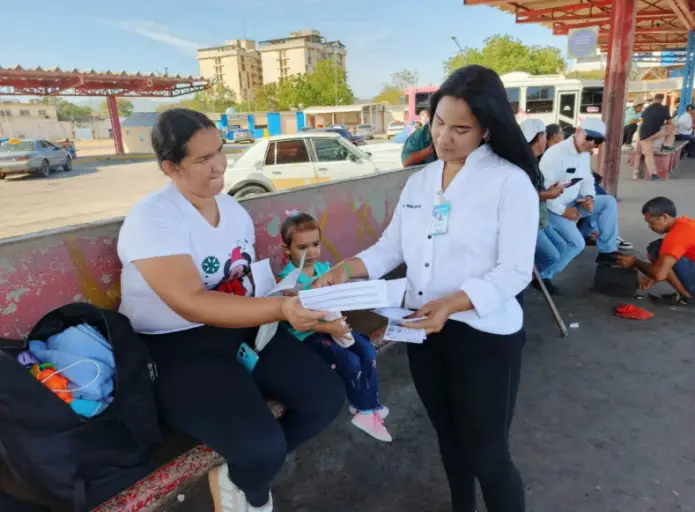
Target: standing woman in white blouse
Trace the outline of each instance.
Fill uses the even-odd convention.
[[[428,336],[423,345],[407,345],[410,368],[416,389],[437,432],[442,459],[450,487],[454,512],[475,511],[475,478],[479,481],[488,512],[520,512],[525,510],[523,483],[510,455],[508,439],[519,383],[522,350],[525,340],[522,309],[516,297],[531,281],[537,233],[539,172],[535,160],[516,121],[499,76],[490,69],[472,65],[454,72],[431,98],[430,121],[437,160],[409,178],[390,224],[377,244],[336,266],[317,282],[317,287],[341,283],[351,278],[380,278],[403,263],[407,265],[406,307],[418,310],[412,317],[427,317],[411,326],[426,329]]]

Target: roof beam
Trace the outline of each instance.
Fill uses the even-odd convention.
[[[516,23],[543,23],[555,21],[558,22],[581,22],[577,24],[572,24],[571,28],[593,26],[602,23],[607,23],[611,21],[610,13],[601,13],[585,15],[567,14],[563,15],[561,11],[555,10],[555,12],[547,14],[537,14],[538,11],[525,11],[516,14]],[[637,13],[637,21],[647,21],[651,20],[658,21],[664,21],[677,18],[676,14],[659,10],[652,9],[643,11]]]
[[[675,13],[688,30],[695,30],[695,18],[690,10],[689,6],[687,4],[684,0],[668,0],[669,4]]]

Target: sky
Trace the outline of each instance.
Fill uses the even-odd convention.
[[[497,34],[510,34],[527,44],[554,45],[566,52],[566,37],[554,37],[549,29],[533,24],[515,25],[514,16],[489,7],[468,7],[460,0],[201,0],[182,2],[179,8],[174,0],[63,0],[58,8],[54,1],[38,0],[31,3],[31,8],[3,8],[3,27],[0,33],[0,66],[53,67],[136,72],[165,72],[197,76],[199,72],[196,56],[196,48],[220,45],[226,40],[247,38],[259,41],[282,37],[301,29],[317,29],[330,40],[341,40],[347,47],[348,82],[358,98],[374,97],[390,79],[391,74],[407,68],[419,72],[420,85],[439,84],[444,79],[443,62],[458,51],[450,36],[455,36],[463,47],[481,47],[484,38]],[[153,109],[152,105],[146,101],[136,103],[136,109]]]

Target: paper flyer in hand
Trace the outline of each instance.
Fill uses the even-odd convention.
[[[399,321],[389,320],[388,326],[384,335],[384,340],[389,341],[422,344],[426,338],[426,331],[423,329],[414,329],[403,326]]]
[[[270,261],[266,259],[251,264],[251,271],[254,279],[255,287],[255,297],[266,297],[280,294],[285,291],[298,289],[298,280],[303,268],[306,255],[306,251],[303,251],[299,266],[296,268],[277,284],[270,265]]]

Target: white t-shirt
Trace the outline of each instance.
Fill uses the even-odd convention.
[[[136,332],[148,334],[159,334],[184,330],[199,326],[186,320],[169,308],[149,286],[133,263],[139,260],[176,255],[190,255],[206,288],[244,296],[254,296],[254,285],[250,273],[250,265],[255,260],[254,245],[255,240],[253,223],[246,210],[228,195],[221,194],[216,197],[220,215],[218,227],[213,227],[178,190],[174,185],[170,184],[136,204],[126,218],[120,232],[118,242],[118,254],[122,264],[121,289],[122,298],[120,312],[129,318]]]
[[[683,135],[692,135],[693,131],[693,121],[691,116],[689,112],[685,112],[677,118],[677,126],[678,134]]]

